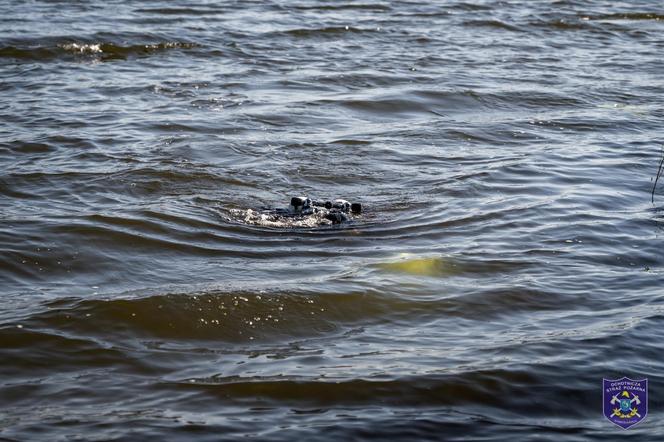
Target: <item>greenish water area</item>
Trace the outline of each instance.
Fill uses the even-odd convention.
[[[611,2],[606,0],[514,1],[136,1],[0,1],[0,441],[59,441],[412,440],[664,441],[664,182],[651,194],[664,143],[664,7],[651,1]],[[287,207],[292,195],[327,200],[342,198],[362,204],[363,213],[340,225],[262,223],[243,215],[267,207]],[[649,379],[648,416],[626,432],[602,416],[602,379]]]

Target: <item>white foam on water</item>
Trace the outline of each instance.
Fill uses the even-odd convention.
[[[84,44],[71,43],[67,44],[60,45],[61,48],[69,51],[83,53],[99,53],[103,52],[99,43],[95,44]]]
[[[333,225],[332,221],[325,218],[324,213],[316,213],[299,217],[285,217],[281,215],[262,212],[250,209],[243,210],[239,209],[231,209],[230,212],[234,218],[239,220],[247,224],[256,225],[265,227],[286,228],[300,227],[303,228],[310,228]]]

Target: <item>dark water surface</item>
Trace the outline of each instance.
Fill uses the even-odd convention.
[[[68,440],[211,441],[253,437],[263,440],[615,440],[664,441],[664,249],[664,190],[650,203],[650,192],[664,142],[664,9],[659,2],[563,1],[374,2],[370,1],[2,1],[0,10],[0,441]],[[281,229],[244,224],[234,210],[284,204],[297,194],[362,201],[366,211],[352,226],[306,229]],[[650,380],[650,412],[645,422],[625,432],[602,418],[601,379],[626,376]]]

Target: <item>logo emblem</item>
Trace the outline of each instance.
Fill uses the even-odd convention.
[[[615,424],[624,429],[630,428],[645,419],[648,411],[648,379],[636,380],[632,380],[624,376],[622,379],[613,380],[603,379],[603,412],[605,417]]]

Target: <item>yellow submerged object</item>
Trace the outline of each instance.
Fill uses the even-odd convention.
[[[429,276],[434,277],[448,276],[460,273],[461,270],[454,261],[446,259],[442,257],[413,257],[416,255],[405,253],[400,255],[399,259],[395,261],[377,264],[379,268],[392,272],[406,273],[413,275]]]

